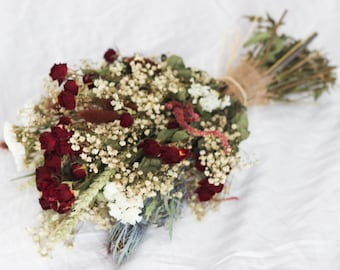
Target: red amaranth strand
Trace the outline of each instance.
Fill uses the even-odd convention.
[[[187,132],[195,136],[211,136],[216,137],[220,139],[222,143],[223,149],[226,155],[228,152],[228,142],[227,138],[222,132],[218,131],[204,131],[196,129],[190,126],[187,122],[196,122],[200,121],[199,115],[194,112],[191,104],[188,104],[190,103],[184,105],[179,102],[175,101],[173,101],[166,103],[165,106],[168,110],[172,110],[173,114],[181,128],[185,129]]]
[[[220,202],[234,200],[239,200],[239,198],[237,197],[227,197],[227,198],[213,199],[215,201]]]

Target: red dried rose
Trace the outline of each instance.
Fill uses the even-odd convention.
[[[39,139],[41,145],[41,149],[49,151],[53,151],[55,149],[57,141],[56,140],[54,136],[51,132],[44,132],[40,134]]]
[[[59,82],[59,86],[65,78],[67,74],[67,71],[68,69],[66,64],[54,64],[50,71],[50,76],[53,80],[57,80]]]
[[[118,55],[116,51],[110,48],[110,49],[107,50],[104,55],[104,59],[109,63],[113,63],[118,57]]]
[[[58,208],[55,210],[59,213],[64,213],[68,212],[71,208],[75,200],[75,197],[69,186],[66,184],[60,184],[57,188],[55,194],[55,196],[57,200],[59,203]]]
[[[69,92],[65,91],[62,91],[58,96],[58,101],[59,105],[67,109],[68,110],[72,110],[74,109],[76,104],[75,100],[75,96]]]
[[[45,190],[46,189],[51,185],[53,185],[57,183],[57,178],[52,176],[52,173],[50,169],[46,167],[38,167],[36,170],[36,186],[39,191]]]
[[[160,158],[164,164],[175,164],[180,162],[181,160],[181,158],[179,154],[179,150],[175,147],[162,146],[160,150],[161,153]]]
[[[63,127],[57,126],[51,128],[51,131],[55,138],[59,141],[67,141],[73,134],[73,132],[69,131]]]
[[[54,172],[59,172],[61,167],[61,159],[60,155],[54,152],[48,152],[47,150],[44,154],[44,166],[49,168],[50,169]]]
[[[127,128],[132,126],[134,121],[133,117],[128,113],[123,113],[120,117],[120,126],[123,127]]]
[[[73,80],[67,80],[67,81],[64,86],[64,90],[74,95],[77,95],[78,93],[78,88],[79,88],[75,81]]]
[[[65,141],[60,141],[56,147],[56,153],[58,153],[60,155],[64,155],[68,154],[73,155],[73,151],[71,147],[72,145],[69,143]]]
[[[41,204],[42,209],[46,210],[48,209],[52,209],[59,213],[64,213],[68,212],[71,208],[75,200],[75,197],[69,186],[66,184],[55,184],[57,185],[52,185],[42,192],[42,196],[39,200],[40,206]]]
[[[85,178],[87,174],[86,167],[79,163],[75,163],[71,165],[71,172],[72,176],[76,179],[81,179]]]
[[[195,190],[195,193],[197,193],[199,201],[203,202],[204,201],[209,201],[216,193],[220,193],[223,189],[224,185],[222,184],[217,185],[211,184],[207,181],[209,180],[205,178],[206,179],[202,179],[199,183],[200,186]]]
[[[144,156],[154,158],[159,156],[161,152],[161,147],[158,143],[158,142],[152,139],[146,139],[138,146],[140,147],[144,150],[143,151]]]
[[[61,116],[57,125],[68,125],[72,123],[71,119],[70,118],[66,116],[62,116],[62,118]]]

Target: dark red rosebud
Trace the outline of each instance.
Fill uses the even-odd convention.
[[[69,131],[63,127],[58,126],[50,128],[53,135],[59,142],[62,141],[67,141],[73,134],[73,132]]]
[[[123,127],[127,128],[132,126],[134,121],[133,117],[128,113],[123,113],[120,117],[120,126]]]
[[[64,90],[74,95],[77,95],[78,93],[78,88],[79,88],[75,81],[73,80],[67,80],[67,81],[64,86]]]
[[[68,212],[71,208],[75,200],[75,198],[74,194],[71,190],[68,184],[61,184],[56,188],[55,197],[56,199],[59,203],[58,208],[55,210],[59,213],[64,213]]]
[[[51,209],[50,203],[48,199],[49,198],[44,197],[43,195],[40,199],[39,197],[39,202],[41,206],[41,207],[43,210],[47,210]]]
[[[36,186],[39,191],[45,190],[46,189],[51,185],[53,185],[57,183],[57,178],[53,177],[50,169],[46,167],[40,167],[36,169]]]
[[[71,144],[65,141],[60,141],[56,147],[56,152],[60,155],[64,155],[68,154],[73,155],[73,151],[71,147]]]
[[[82,179],[86,177],[87,173],[86,167],[79,163],[75,163],[71,165],[71,173],[74,178],[78,179]]]
[[[203,186],[199,187],[195,190],[195,193],[197,193],[199,201],[201,202],[208,201],[215,195],[215,193],[210,191],[210,190]]]
[[[42,190],[42,195],[40,199],[39,198],[39,202],[43,210],[53,209],[56,210],[58,207],[58,203],[55,197],[55,192],[58,185],[59,184],[55,184],[53,185],[49,185],[46,189]]]
[[[75,109],[76,104],[75,100],[75,96],[69,92],[65,91],[62,91],[58,96],[58,101],[59,105],[67,109],[67,110],[71,110]]]
[[[62,118],[61,116],[57,125],[68,125],[72,123],[71,119],[70,118],[66,116],[62,116]]]
[[[36,186],[39,191],[42,191],[47,189],[52,185],[54,185],[58,183],[58,179],[56,177],[52,176],[48,177],[50,178],[41,179],[43,178],[36,178]]]
[[[197,154],[195,156],[195,166],[197,170],[203,172],[205,170],[205,166],[202,165],[200,160],[199,157],[201,155]]]
[[[110,48],[110,49],[107,50],[104,55],[104,59],[109,63],[113,63],[118,57],[118,55],[116,51]]]
[[[162,146],[160,150],[161,152],[160,158],[164,164],[175,164],[180,162],[181,160],[181,158],[179,154],[179,150],[175,147]]]
[[[41,149],[49,151],[53,151],[55,149],[57,141],[56,140],[54,136],[51,132],[42,132],[44,133],[40,134],[39,139],[41,145]]]
[[[53,80],[57,80],[59,83],[59,85],[63,82],[67,74],[67,71],[68,69],[66,64],[54,64],[50,71],[50,76]]]
[[[172,129],[179,128],[179,126],[178,122],[174,119],[173,119],[169,121],[167,125],[167,129]]]
[[[89,74],[91,73],[83,75],[83,83],[88,84],[93,83],[93,81],[96,76],[93,74]]]
[[[158,142],[152,139],[146,139],[138,146],[140,147],[144,150],[143,151],[144,156],[154,158],[159,156],[161,152],[161,147],[158,143]]]
[[[66,184],[57,184],[49,186],[46,190],[43,190],[42,195],[42,196],[39,200],[39,202],[43,210],[52,209],[59,213],[64,213],[68,212],[71,208],[75,200],[75,197],[69,186]]]
[[[207,178],[206,178],[199,181],[199,185],[200,185],[195,191],[198,195],[199,202],[200,201],[207,201],[211,199],[216,193],[219,193],[223,191],[224,185],[222,184],[216,185],[209,183]]]
[[[44,166],[49,168],[50,169],[54,172],[59,172],[61,167],[61,156],[54,152],[50,152],[46,151],[44,154]]]

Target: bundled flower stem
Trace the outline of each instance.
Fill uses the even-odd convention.
[[[303,40],[298,40],[286,35],[278,32],[279,28],[283,25],[283,21],[287,12],[286,10],[277,22],[267,14],[266,18],[255,16],[248,16],[249,21],[258,24],[251,38],[242,45],[246,50],[243,58],[240,63],[233,68],[227,71],[223,80],[227,82],[230,87],[228,93],[234,93],[243,104],[252,105],[267,104],[270,100],[289,101],[294,100],[293,94],[299,94],[304,93],[312,96],[316,99],[324,92],[328,90],[331,86],[335,84],[336,79],[334,71],[335,67],[330,65],[329,60],[316,50],[310,50],[306,47],[313,41],[317,34],[315,33]]]

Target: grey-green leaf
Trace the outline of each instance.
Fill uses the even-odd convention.
[[[172,142],[177,142],[185,140],[189,138],[189,134],[184,130],[180,130],[176,131],[173,135],[171,139]]]
[[[243,47],[248,47],[252,45],[257,43],[266,41],[270,39],[271,35],[269,32],[256,32],[251,38],[244,43]]]

